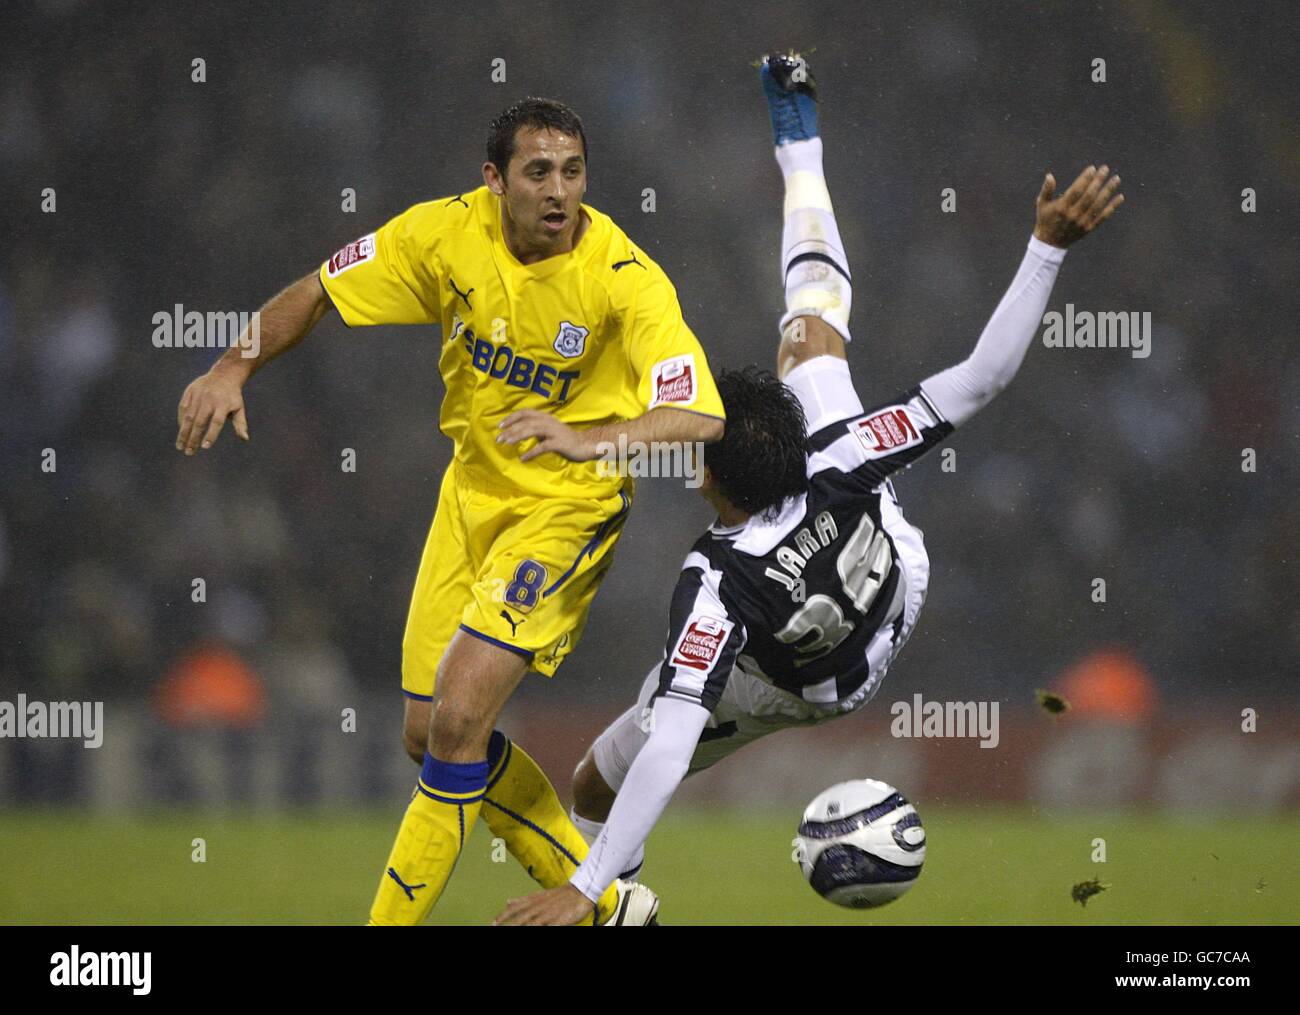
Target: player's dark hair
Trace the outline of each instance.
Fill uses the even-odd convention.
[[[490,123],[487,144],[487,158],[504,176],[515,149],[518,128],[549,129],[581,140],[584,162],[588,157],[587,142],[580,118],[571,108],[557,101],[536,97],[527,97],[508,108]]]
[[[805,413],[795,393],[772,373],[750,365],[740,370],[724,370],[715,377],[727,417],[723,439],[705,446],[704,461],[722,495],[740,510],[769,520],[777,514],[785,500],[807,492],[807,458],[811,450],[807,437]]]

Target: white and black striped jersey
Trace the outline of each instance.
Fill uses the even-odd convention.
[[[735,665],[809,702],[831,705],[853,698],[869,697],[899,645],[907,595],[924,597],[929,568],[920,532],[903,519],[889,477],[943,441],[954,429],[918,386],[897,399],[826,426],[810,435],[807,494],[787,501],[778,516],[769,523],[757,515],[730,529],[714,525],[694,546],[685,561],[670,607],[670,626],[657,694],[693,700],[713,711]]]

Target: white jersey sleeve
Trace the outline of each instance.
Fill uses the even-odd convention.
[[[729,679],[734,662],[746,639],[745,626],[724,606],[719,589],[721,574],[698,549],[687,556],[670,604],[668,635],[657,687],[643,728],[648,736],[624,779],[605,826],[571,883],[595,902],[621,871],[626,870],[685,774],[712,709],[716,707]]]
[[[601,832],[591,847],[587,857],[570,880],[577,889],[594,903],[628,865],[646,839],[686,773],[709,714],[700,704],[672,697],[662,697],[655,700],[648,720],[649,736],[630,768]]]
[[[808,473],[811,477],[832,469],[844,474],[847,482],[860,489],[870,490],[935,447],[953,432],[953,428],[921,388],[917,387],[901,393],[885,403],[849,416],[810,434],[809,441],[811,453],[808,460]]]
[[[971,355],[965,360],[923,381],[921,387],[943,416],[955,427],[962,425],[1006,387],[1019,369],[1041,321],[1059,268],[1067,251],[1031,237],[1019,270],[984,329]]]

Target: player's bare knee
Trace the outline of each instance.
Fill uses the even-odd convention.
[[[422,764],[429,738],[430,702],[407,698],[405,702],[402,735],[404,751],[418,764]]]
[[[418,764],[422,765],[428,742],[428,729],[426,724],[423,728],[415,729],[408,725],[403,727],[403,747],[408,756]]]
[[[801,364],[810,360],[829,355],[842,359],[846,358],[844,340],[835,329],[819,317],[799,316],[789,322],[783,332],[778,354],[778,374],[782,377]]]
[[[616,795],[614,790],[607,784],[596,765],[592,751],[589,749],[574,771],[573,784],[574,810],[579,816],[595,821],[605,821],[612,806]]]
[[[492,718],[486,717],[480,711],[452,699],[441,698],[434,705],[428,729],[428,750],[438,759],[450,762],[459,762],[480,760],[485,757],[489,738],[494,724]]]

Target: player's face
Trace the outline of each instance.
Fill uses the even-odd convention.
[[[705,465],[702,480],[697,492],[715,508],[719,507],[721,495],[712,471]]]
[[[572,249],[574,234],[579,223],[580,205],[586,189],[586,168],[581,139],[547,129],[520,128],[516,134],[515,147],[501,191],[510,225],[511,240],[525,250],[557,253]]]

